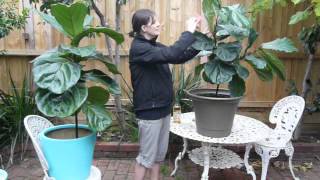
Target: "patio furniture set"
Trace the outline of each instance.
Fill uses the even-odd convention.
[[[262,172],[261,179],[265,180],[270,159],[278,156],[281,150],[285,150],[286,155],[289,156],[289,166],[291,173],[295,180],[299,179],[294,174],[292,164],[292,160],[294,149],[291,140],[293,132],[300,119],[303,112],[305,103],[303,98],[296,96],[288,96],[278,101],[272,108],[269,118],[269,122],[276,124],[276,128],[272,129],[260,121],[253,118],[241,115],[235,115],[235,118],[230,136],[219,138],[215,138],[203,136],[196,132],[194,112],[185,113],[181,114],[181,122],[177,123],[171,120],[171,132],[183,138],[183,151],[179,153],[175,160],[175,168],[171,174],[173,177],[176,173],[178,168],[178,163],[185,155],[188,152],[190,159],[195,163],[201,165],[204,169],[200,180],[208,180],[208,176],[209,168],[220,169],[245,166],[247,172],[255,180],[256,176],[254,170],[248,161],[251,148],[254,147],[255,151],[262,157]],[[46,128],[54,125],[46,119],[39,116],[31,115],[26,117],[24,121],[25,127],[31,139],[45,175],[43,180],[49,180],[54,179],[49,176],[48,172],[49,168],[48,164],[39,144],[38,136],[40,132]],[[232,151],[221,147],[229,144],[243,144],[247,147],[243,159]],[[88,180],[97,180],[101,179],[101,171],[96,167],[91,165],[91,171]],[[198,141],[202,143],[202,147],[188,150],[188,139]]]

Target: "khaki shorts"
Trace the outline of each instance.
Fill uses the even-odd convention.
[[[171,118],[170,114],[165,117],[157,120],[144,120],[138,119],[139,131],[139,143],[140,145],[139,154],[136,159],[137,163],[147,168],[151,168],[154,163],[158,163],[164,161],[167,152],[168,146],[169,135],[170,127],[170,118]]]

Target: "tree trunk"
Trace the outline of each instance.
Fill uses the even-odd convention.
[[[308,61],[308,62],[305,73],[302,85],[302,92],[301,96],[307,101],[307,98],[308,94],[311,90],[312,85],[311,78],[311,71],[314,61],[314,54],[309,54]],[[300,138],[302,130],[302,126],[303,122],[301,121],[304,119],[301,119],[298,124],[295,130],[293,135],[293,139],[296,140]]]
[[[115,58],[113,58],[113,55],[111,42],[109,37],[107,36],[105,36],[106,42],[106,47],[108,50],[109,58],[114,62],[118,69],[120,63],[119,62],[120,58],[119,51],[119,45],[116,45],[115,50]],[[123,131],[124,113],[122,109],[121,104],[120,96],[116,94],[115,99],[116,111],[117,111],[119,123],[120,125],[121,131]],[[92,6],[95,12],[98,16],[99,17],[101,26],[105,27],[109,27],[109,26],[106,21],[104,16],[96,5],[94,1],[92,0],[91,0]],[[117,3],[116,8],[116,31],[120,32],[120,22],[119,24],[120,18],[120,4]],[[115,80],[120,86],[120,79],[119,75],[115,75]]]

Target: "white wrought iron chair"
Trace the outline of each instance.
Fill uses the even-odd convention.
[[[44,180],[55,180],[54,178],[49,176],[48,174],[49,166],[42,151],[39,143],[38,134],[43,130],[46,128],[53,126],[53,124],[45,118],[40,116],[34,115],[29,115],[24,118],[24,125],[32,141],[33,145],[38,157],[42,167],[44,174]],[[89,176],[87,180],[101,180],[101,174],[100,170],[96,167],[95,166],[91,166],[90,176]]]
[[[269,117],[269,121],[277,126],[273,129],[270,128],[268,137],[254,144],[255,150],[262,158],[262,167],[261,180],[265,180],[266,178],[268,168],[270,159],[279,156],[280,150],[284,150],[286,155],[289,156],[289,167],[292,175],[295,180],[300,179],[294,175],[292,164],[292,159],[294,151],[294,148],[291,141],[292,135],[303,113],[305,105],[305,101],[301,96],[292,95],[284,98],[278,101],[273,107],[270,113]]]

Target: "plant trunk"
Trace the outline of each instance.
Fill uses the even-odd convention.
[[[113,55],[111,42],[109,37],[107,36],[105,36],[106,46],[109,55],[108,55],[110,59],[114,62],[118,69],[120,63],[119,46],[120,45],[116,45],[115,54],[115,58],[113,58]],[[119,123],[120,125],[121,131],[123,131],[124,121],[124,113],[122,109],[121,104],[120,96],[116,94],[115,99],[115,103],[116,109],[118,116]],[[109,27],[109,26],[106,21],[104,16],[96,5],[94,1],[92,0],[91,0],[92,6],[95,12],[98,16],[99,17],[101,26],[105,27]],[[118,2],[116,5],[116,31],[118,31],[119,33],[120,27],[120,5]],[[120,86],[120,79],[119,75],[115,75],[115,80]]]
[[[75,116],[75,137],[78,138],[79,137],[79,133],[78,130],[79,130],[78,127],[79,129],[78,124],[78,111],[76,111]]]
[[[307,101],[308,94],[311,90],[312,85],[311,78],[311,70],[313,66],[314,60],[314,54],[309,54],[308,58],[308,62],[305,73],[302,85],[302,92],[301,96]],[[296,140],[300,138],[302,130],[302,126],[303,122],[301,121],[304,119],[301,119],[298,124],[295,130],[293,135],[293,139]]]

